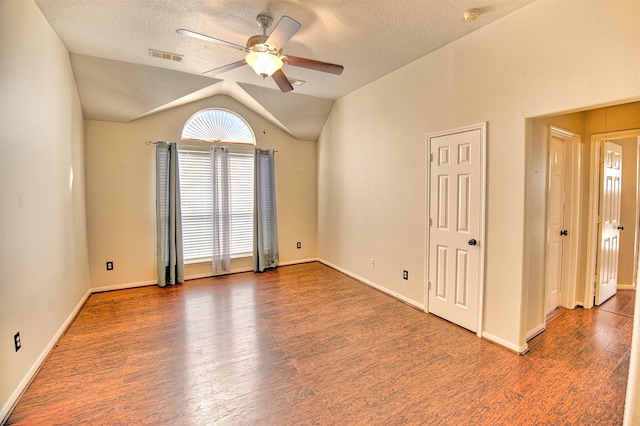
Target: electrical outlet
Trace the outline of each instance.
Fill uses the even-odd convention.
[[[109,271],[114,269],[114,266],[113,261],[107,261],[106,264],[106,270],[108,270]]]
[[[297,242],[297,249],[301,249],[301,242]]]
[[[403,278],[404,280],[408,280],[408,272],[407,270],[403,270]]]
[[[21,341],[20,334],[19,332],[14,335],[14,339],[15,351],[17,352],[21,347]]]

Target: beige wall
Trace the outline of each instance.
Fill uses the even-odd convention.
[[[640,9],[639,2],[562,2],[538,1],[437,51],[337,101],[319,140],[318,218],[320,258],[418,304],[424,303],[425,245],[425,136],[429,133],[484,121],[488,122],[488,153],[485,292],[484,336],[517,350],[526,349],[528,278],[538,270],[528,265],[525,218],[535,214],[525,209],[527,151],[525,141],[531,131],[525,119],[561,111],[579,110],[592,105],[609,104],[640,97]],[[402,281],[401,269],[409,269],[410,281]],[[369,262],[374,256],[378,260],[374,269]]]
[[[317,258],[316,193],[316,143],[298,140],[274,126],[266,123],[264,119],[227,96],[217,96],[149,116],[125,124],[95,121],[87,121],[85,125],[87,183],[87,211],[91,284],[95,288],[156,283],[155,238],[155,147],[144,143],[158,140],[179,141],[183,125],[191,115],[202,109],[216,107],[232,110],[246,119],[255,132],[258,147],[276,149],[276,167],[280,255],[281,263]],[[186,266],[186,276],[210,275],[210,264]],[[253,266],[252,262],[236,262],[231,266],[235,270]],[[114,261],[114,271],[106,271],[106,261]],[[298,241],[302,243],[302,249],[295,248]],[[266,134],[262,134],[266,124]]]
[[[0,421],[6,414],[70,320],[89,290],[85,211],[82,114],[67,51],[32,1],[4,0],[0,2],[0,315]],[[21,334],[22,348],[15,353],[13,341],[16,332]]]

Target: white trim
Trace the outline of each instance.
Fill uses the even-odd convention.
[[[193,280],[205,278],[210,278],[214,277],[213,273],[211,272],[206,272],[208,273],[193,274],[186,276],[185,274],[184,281]],[[228,273],[232,273],[234,272],[230,272]]]
[[[479,264],[479,275],[480,279],[478,293],[478,325],[477,336],[481,337],[483,333],[484,303],[485,281],[485,266],[486,242],[486,193],[487,171],[486,167],[487,125],[487,121],[474,125],[480,128],[482,137],[481,158],[481,198],[480,239],[485,243],[481,245]]]
[[[306,259],[294,260],[280,263],[279,266],[288,266],[313,262],[318,261],[318,258],[312,258]],[[185,276],[185,280],[191,280],[205,278],[212,278],[217,276],[209,272],[204,272],[206,273],[193,274]],[[248,272],[252,272],[255,270],[251,267],[245,267],[241,268],[233,269],[229,272],[225,274],[218,276],[222,276],[231,274]],[[153,284],[157,284],[154,281]]]
[[[74,320],[92,293],[89,289],[73,310],[41,353],[11,396],[9,397],[0,414],[1,424],[4,424],[22,394],[30,384],[59,340]]]
[[[617,290],[633,290],[635,289],[635,285],[633,284],[617,284]]]
[[[215,275],[211,272],[207,272],[198,274],[192,274],[184,277],[185,281],[200,279],[205,278],[215,278],[233,274],[249,272],[253,272],[253,268],[248,267],[233,269],[223,274]]]
[[[319,261],[321,261],[317,258],[310,258],[308,259],[302,259],[285,262],[280,263],[279,266],[288,266],[300,264],[309,263]]]
[[[590,310],[594,305],[594,286],[597,285],[596,280],[596,259],[599,239],[597,229],[599,202],[599,197],[598,193],[599,189],[600,173],[600,153],[601,141],[593,134],[590,142],[591,148],[591,159],[589,189],[588,219],[587,222],[588,230],[587,247],[586,278],[584,284],[584,302],[583,307]]]
[[[637,136],[636,155],[636,192],[635,196],[636,198],[635,203],[636,209],[634,243],[634,256],[633,273],[632,277],[634,288],[638,283],[638,274],[639,260],[638,256],[640,241],[639,242],[640,234],[640,211],[639,207],[640,197],[640,186],[638,183],[638,174],[640,174],[640,135]]]
[[[478,273],[478,303],[477,326],[476,335],[481,338],[483,334],[484,302],[485,274],[486,230],[486,183],[487,181],[486,158],[487,132],[488,122],[481,122],[475,124],[428,134],[426,137],[426,153],[425,200],[426,204],[424,252],[425,258],[424,283],[425,311],[429,312],[428,308],[429,290],[429,239],[430,219],[429,215],[430,209],[430,182],[431,162],[430,153],[431,139],[438,137],[450,135],[475,130],[480,130],[481,136],[480,181],[480,221],[479,238],[480,243]]]
[[[425,311],[425,306],[415,301],[390,290],[387,288],[362,277],[347,270],[337,266],[323,259],[318,259],[318,263],[319,262],[329,267],[345,274],[380,291],[397,299],[423,311]]]
[[[498,344],[507,348],[521,355],[522,355],[529,351],[529,348],[527,343],[521,346],[515,345],[505,340],[486,332],[483,332],[481,337],[494,343]]]
[[[526,334],[526,339],[527,343],[529,341],[540,334],[546,330],[546,328],[544,324],[539,324],[539,325],[530,331]]]
[[[92,288],[90,290],[91,294],[96,293],[105,292],[117,290],[148,286],[157,284],[157,280],[148,281],[129,283],[125,283],[107,286],[104,286]]]

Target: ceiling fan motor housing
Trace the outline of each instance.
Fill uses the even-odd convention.
[[[268,52],[277,55],[278,51],[272,48],[267,44],[264,44],[268,38],[266,35],[256,35],[249,38],[246,45],[246,48],[251,51],[260,52]]]

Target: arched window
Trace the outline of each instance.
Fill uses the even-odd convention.
[[[255,145],[255,137],[253,131],[245,120],[238,115],[230,111],[222,109],[206,109],[198,112],[191,116],[184,125],[181,138],[183,140],[197,140],[222,143],[234,143],[251,144]]]
[[[213,232],[214,206],[212,194],[212,146],[224,146],[229,150],[228,163],[229,191],[229,241],[231,258],[252,256],[253,246],[253,197],[255,136],[247,122],[234,112],[222,109],[206,109],[197,112],[186,121],[182,133],[182,142],[178,144],[183,232],[183,242],[185,263],[205,262],[211,260],[213,249]]]

